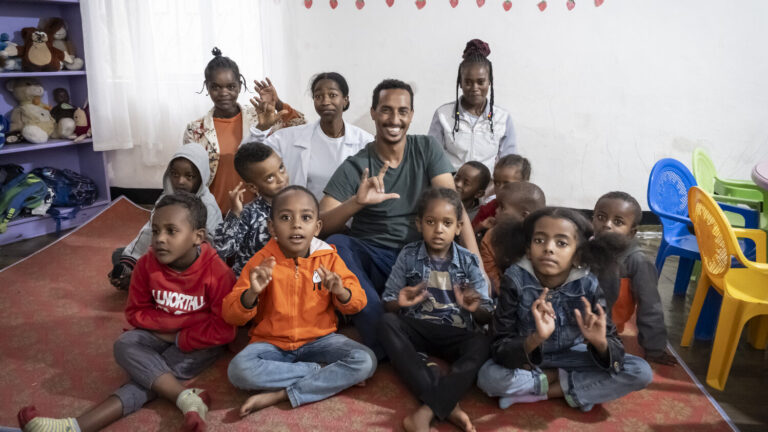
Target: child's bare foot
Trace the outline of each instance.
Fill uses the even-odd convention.
[[[476,430],[466,412],[461,409],[458,403],[457,404],[449,415],[447,419],[448,421],[456,426],[460,429],[465,432],[475,432]]]
[[[249,414],[276,404],[283,401],[288,400],[287,390],[283,389],[275,391],[259,393],[248,398],[240,409],[240,416],[243,417]]]
[[[408,416],[403,419],[403,426],[406,432],[430,432],[430,424],[434,416],[433,411],[426,405],[422,405],[420,408]]]

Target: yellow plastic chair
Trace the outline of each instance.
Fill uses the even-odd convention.
[[[698,283],[681,342],[681,346],[689,346],[693,337],[694,329],[710,285],[723,295],[707,376],[707,384],[719,390],[724,389],[742,331],[746,323],[753,318],[760,316],[750,324],[749,343],[755,348],[764,349],[768,338],[768,265],[766,261],[766,233],[758,229],[748,229],[732,228],[716,202],[701,188],[694,186],[689,190],[688,199],[689,212],[694,228],[700,251],[703,271]],[[738,245],[737,237],[755,241],[757,262],[747,260]],[[735,257],[745,268],[731,268],[731,257]]]

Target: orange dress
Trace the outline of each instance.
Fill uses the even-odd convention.
[[[214,126],[220,149],[219,164],[214,178],[209,188],[214,197],[224,217],[231,208],[229,195],[229,191],[233,190],[239,182],[243,181],[236,171],[234,165],[234,156],[243,138],[242,112],[229,119],[219,118],[213,117]],[[254,199],[254,195],[246,191],[242,202],[246,204]]]

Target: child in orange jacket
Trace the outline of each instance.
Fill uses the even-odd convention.
[[[247,262],[232,292],[223,301],[223,317],[229,323],[241,326],[254,318],[254,324],[250,332],[250,344],[232,359],[228,371],[229,380],[240,389],[263,391],[246,400],[239,411],[242,416],[286,400],[294,407],[327,398],[372,376],[377,364],[375,355],[365,346],[337,333],[337,321],[335,310],[349,315],[360,312],[368,301],[356,276],[350,272],[333,247],[315,237],[320,232],[319,205],[313,194],[303,186],[288,186],[273,198],[269,228],[273,238]]]

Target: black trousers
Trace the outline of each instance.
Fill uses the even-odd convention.
[[[475,382],[478,370],[489,357],[490,338],[485,335],[448,325],[437,324],[418,319],[388,313],[383,316],[378,326],[379,338],[393,366],[412,393],[425,404],[430,407],[438,419],[445,420],[459,401]],[[424,352],[452,362],[450,374],[439,377],[432,373],[417,352]]]

